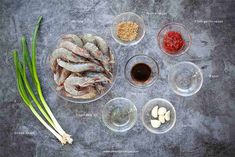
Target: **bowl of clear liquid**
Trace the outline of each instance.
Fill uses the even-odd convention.
[[[111,100],[104,105],[102,112],[102,119],[105,125],[106,126],[111,130],[117,132],[124,132],[130,129],[135,125],[137,118],[137,110],[133,102],[132,102],[128,99],[120,97],[119,97]]]
[[[195,94],[201,89],[203,82],[203,76],[200,68],[195,64],[191,62],[183,61],[185,62],[181,62],[175,65],[170,69],[168,77],[168,81],[171,88],[176,94],[183,96],[190,96]]]

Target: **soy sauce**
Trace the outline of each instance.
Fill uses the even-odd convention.
[[[131,70],[131,75],[132,79],[138,82],[142,82],[142,83],[147,81],[150,77],[151,73],[151,69],[147,64],[141,63],[137,63],[139,64],[134,65]]]

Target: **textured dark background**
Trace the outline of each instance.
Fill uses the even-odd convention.
[[[235,45],[235,35],[234,31],[235,25],[235,1],[231,0],[140,0],[129,1],[123,0],[104,1],[100,0],[0,0],[0,157],[62,157],[105,156],[109,157],[113,156],[164,157],[180,156],[187,157],[198,157],[207,156],[230,157],[235,156]],[[41,63],[45,55],[53,48],[53,44],[61,33],[74,32],[91,32],[103,36],[116,53],[119,71],[116,82],[112,90],[103,98],[93,103],[87,104],[76,104],[67,102],[57,96],[48,86],[43,71],[44,67]],[[44,94],[55,115],[65,130],[72,134],[74,139],[73,145],[62,146],[35,118],[24,105],[17,91],[12,63],[11,51],[15,48],[19,49],[19,43],[21,35],[26,35],[29,41],[36,20],[39,15],[43,15],[44,19],[39,33],[38,46],[38,67]],[[118,134],[106,129],[101,120],[101,109],[104,103],[117,96],[122,96],[130,99],[136,104],[138,111],[138,120],[136,125],[126,133]],[[201,90],[195,95],[190,97],[179,97],[170,90],[167,81],[167,71],[171,65],[184,60],[191,60],[202,68],[204,76],[204,83]],[[148,100],[157,97],[167,98],[176,108],[177,116],[176,125],[171,131],[163,135],[156,135],[147,131],[142,124],[140,117],[142,107]],[[160,68],[160,76],[153,86],[143,90],[135,89],[126,82],[123,75],[123,68],[128,58],[139,52],[153,56],[158,61]],[[156,34],[163,25],[171,21],[182,23],[192,32],[193,44],[187,54],[177,58],[171,58],[161,53],[156,43]],[[109,29],[113,17],[125,11],[132,11],[143,17],[147,28],[145,37],[138,45],[130,47],[124,47],[117,44],[111,37]]]

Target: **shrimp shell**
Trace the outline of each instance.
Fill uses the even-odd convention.
[[[90,89],[91,91],[91,86],[90,86],[93,82],[93,80],[88,78],[81,77],[77,77],[76,74],[72,73],[65,81],[64,83],[64,87],[65,91],[72,95],[77,96],[79,96],[89,93]]]
[[[102,65],[98,60],[94,59],[89,59],[89,61],[97,65],[102,66]]]
[[[95,81],[95,80],[91,78],[87,77],[79,77],[72,75],[70,76],[65,80],[64,84],[65,88],[72,86],[86,87],[91,85],[96,82]]]
[[[58,81],[58,84],[61,85],[63,84],[66,79],[71,73],[71,72],[63,68],[61,71],[60,77]]]
[[[62,39],[72,42],[78,46],[81,47],[83,47],[83,43],[81,39],[81,38],[74,34],[65,34],[67,35],[63,35],[62,38]]]
[[[86,76],[98,81],[106,83],[105,82],[111,83],[112,81],[102,73],[90,72],[86,72],[85,75]]]
[[[104,55],[108,56],[108,46],[105,40],[102,38],[98,36],[94,36],[95,40],[96,40],[96,44],[101,51],[102,51]]]
[[[93,88],[95,87],[91,88],[90,88],[88,93],[83,95],[73,95],[69,93],[64,90],[63,89],[62,94],[68,97],[74,98],[77,99],[91,99],[95,97],[96,97],[96,93],[97,93],[95,89]]]
[[[92,34],[86,34],[81,37],[81,38],[84,44],[89,43],[87,42],[95,44],[96,43],[96,39],[95,38]]]
[[[65,86],[64,85],[65,91],[66,91],[70,94],[75,96],[79,96],[89,93],[90,88],[89,87],[79,88],[79,89],[74,86],[74,88],[70,88],[72,87],[68,88]]]
[[[54,81],[55,81],[58,86],[59,84],[60,75],[61,71],[61,67],[58,65],[56,65],[56,67],[54,75]]]
[[[109,60],[106,55],[105,57],[102,52],[99,50],[97,46],[91,43],[86,43],[84,46],[85,49],[88,50],[93,57],[101,62],[105,69],[110,72],[110,69],[108,61]]]
[[[57,63],[62,67],[68,70],[68,71],[75,72],[75,73],[78,72],[91,71],[103,72],[104,70],[104,68],[93,63],[85,63],[77,64],[69,63],[65,62],[60,59],[57,59]]]
[[[62,85],[58,86],[56,88],[57,91],[62,91],[60,90],[64,89],[64,86]]]
[[[76,76],[82,77],[83,76],[79,73],[73,73],[75,77]]]
[[[64,87],[65,91],[73,95],[80,95],[85,94],[83,90],[82,91],[78,91],[76,86],[68,84],[67,83],[65,80]]]
[[[104,59],[106,62],[107,59],[95,44],[91,43],[86,43],[84,46],[85,49],[89,51],[92,56],[96,59],[102,62]]]
[[[78,86],[81,90],[85,87],[92,86],[96,83],[99,82],[105,82],[109,81],[109,79],[100,77],[101,78],[95,77],[92,78],[88,77],[78,77],[73,74],[72,74],[65,80],[64,85],[64,87],[66,91],[73,95],[79,95],[79,91],[78,93],[77,88]]]
[[[95,87],[96,91],[100,94],[104,93],[106,91],[106,87],[105,87],[100,83],[95,83]]]
[[[79,63],[88,62],[85,59],[74,54],[70,51],[66,49],[62,48],[57,48],[59,49],[55,49],[52,53],[51,57],[50,58],[50,66],[53,72],[57,71],[56,70],[56,66],[57,64],[56,60],[59,58],[61,58],[65,60],[77,63]]]
[[[89,59],[90,58],[92,58],[88,52],[82,48],[81,48],[73,43],[69,41],[62,40],[59,44],[59,47],[61,47],[69,50],[78,55]]]
[[[110,64],[114,64],[115,62],[115,60],[113,52],[109,49],[108,53],[109,51],[109,62]]]

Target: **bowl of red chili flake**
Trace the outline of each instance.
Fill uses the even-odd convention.
[[[171,23],[166,25],[158,32],[157,39],[159,47],[161,50],[163,52],[168,55],[173,56],[177,56],[181,55],[187,51],[191,45],[192,40],[189,32],[182,24],[176,23]]]

